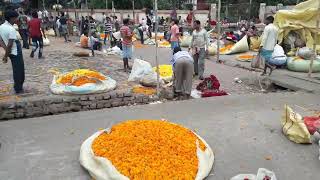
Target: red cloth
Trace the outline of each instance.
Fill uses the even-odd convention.
[[[304,122],[307,127],[307,128],[311,135],[312,133],[312,135],[317,131],[318,127],[320,130],[320,117],[304,117]]]
[[[212,20],[210,22],[211,27],[212,26],[216,26],[217,25],[216,21]]]
[[[211,77],[206,78],[200,83],[199,84],[196,88],[197,90],[202,92],[201,96],[204,97],[222,96],[228,95],[225,91],[221,90],[219,90],[220,86],[220,83],[218,79],[213,75],[209,76]]]
[[[28,22],[29,28],[30,37],[33,38],[37,38],[42,37],[41,30],[41,20],[37,18],[34,18]]]

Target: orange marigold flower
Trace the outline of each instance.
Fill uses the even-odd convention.
[[[96,156],[104,157],[111,161],[120,173],[132,179],[195,179],[198,171],[197,142],[199,142],[200,149],[204,151],[206,147],[202,141],[190,130],[182,126],[165,121],[157,120],[133,120],[123,122],[112,127],[110,133],[104,132],[95,139],[92,144],[92,150]]]

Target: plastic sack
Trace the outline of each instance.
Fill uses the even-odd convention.
[[[319,128],[320,130],[320,117],[305,117],[303,118],[305,125],[306,125],[308,130],[310,133],[311,134],[313,135]]]
[[[264,168],[259,168],[258,171],[257,175],[256,180],[277,180],[277,179],[274,172],[268,170]]]
[[[253,50],[258,50],[260,47],[261,42],[261,38],[257,37],[250,37],[250,49]]]
[[[201,97],[201,92],[195,89],[196,90],[192,90],[191,93],[191,97],[192,97],[196,99],[202,98]]]
[[[217,47],[215,46],[210,46],[209,45],[208,50],[209,55],[213,56],[217,54]]]
[[[48,36],[55,36],[55,33],[53,29],[50,29],[44,33]]]
[[[315,53],[314,52],[311,48],[305,47],[301,48],[300,48],[297,53],[298,56],[304,59],[312,59]]]
[[[116,31],[118,32],[115,32],[112,34],[115,39],[119,41],[121,39],[121,35],[120,31]]]
[[[57,81],[58,76],[55,75],[52,82],[50,86],[50,89],[53,94],[62,95],[71,95],[78,94],[76,95],[85,94],[90,94],[106,92],[110,91],[116,88],[116,81],[109,77],[106,77],[106,80],[99,80],[99,82],[97,83],[88,83],[81,86],[76,86],[70,85],[72,86],[62,84],[58,84]]]
[[[253,68],[264,69],[265,65],[265,61],[264,59],[260,54],[260,52],[256,57],[251,60],[251,67]]]
[[[180,46],[183,47],[189,47],[191,44],[192,36],[183,36],[181,40],[181,42]]]
[[[245,36],[238,42],[234,45],[232,47],[230,50],[224,53],[221,54],[228,54],[226,55],[231,54],[240,53],[249,51],[248,41],[246,40],[248,39],[247,35]]]
[[[47,38],[43,38],[43,45],[45,46],[49,46],[50,44],[50,40]]]
[[[135,59],[133,64],[131,72],[129,76],[128,81],[133,81],[140,82],[141,79],[146,75],[154,73],[154,72],[150,63],[139,59]]]
[[[240,174],[238,175],[237,175],[231,178],[230,180],[256,180],[256,175],[252,174]]]
[[[19,32],[17,30],[16,32],[17,38],[18,40],[22,40],[22,38]]]
[[[301,58],[295,57],[289,57],[287,60],[287,67],[290,71],[301,72],[309,72],[309,69],[311,61],[309,60],[299,59]],[[320,72],[320,60],[315,60],[313,61],[312,72]]]
[[[225,91],[221,90],[206,90],[201,93],[201,97],[211,97],[224,96],[228,95]]]
[[[157,74],[155,72],[150,72],[149,74],[145,74],[142,78],[141,77],[140,84],[147,87],[156,87],[157,85]]]
[[[311,143],[311,136],[307,128],[302,119],[302,117],[300,114],[296,113],[287,105],[285,105],[285,110],[282,118],[281,119],[282,128],[283,132],[287,137],[290,140],[296,143],[300,143],[307,144]]]

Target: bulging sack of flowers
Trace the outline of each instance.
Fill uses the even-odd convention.
[[[159,65],[159,74],[161,78],[162,79],[167,83],[171,81],[172,81],[173,74],[172,65]],[[153,67],[153,71],[156,72],[157,72],[157,68],[155,67]]]
[[[193,36],[183,36],[181,40],[181,45],[180,43],[181,47],[189,47],[191,45],[192,37]]]
[[[66,94],[64,95],[73,94],[89,94],[106,92],[112,90],[116,88],[116,81],[111,78],[104,75],[98,72],[86,69],[78,69],[67,73],[62,74],[56,73],[54,74],[53,80],[50,86],[50,90],[51,90],[53,94]]]
[[[162,179],[166,180],[177,179],[189,179],[202,180],[208,176],[212,168],[214,161],[214,154],[207,142],[194,132],[189,129],[177,124],[161,120],[132,120],[119,123],[108,129],[98,131],[83,142],[80,149],[80,163],[89,173],[94,180],[106,180],[115,179],[119,180],[140,179]]]
[[[135,59],[133,64],[131,72],[129,76],[128,81],[133,82],[140,82],[140,80],[146,75],[154,73],[152,67],[150,63],[146,61],[138,59]]]
[[[244,36],[241,40],[232,46],[231,48],[226,50],[226,51],[221,52],[221,50],[219,51],[223,54],[228,54],[226,55],[240,53],[249,51],[249,47],[247,39],[249,38],[246,36]]]

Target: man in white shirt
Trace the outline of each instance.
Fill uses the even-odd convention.
[[[274,48],[277,43],[278,33],[278,29],[274,24],[273,26],[274,17],[270,16],[266,18],[265,23],[267,25],[264,30],[262,37],[262,41],[260,47],[260,54],[265,60],[265,64],[264,71],[262,75],[265,75],[268,67],[269,69],[270,67],[270,71],[269,75],[271,75],[272,71],[277,67],[273,65],[270,62]]]
[[[23,85],[25,78],[24,62],[23,60],[21,44],[19,40],[17,38],[17,33],[13,25],[16,21],[19,15],[16,11],[10,10],[9,10],[4,13],[5,18],[5,22],[1,25],[0,26],[0,46],[5,50],[5,54],[3,58],[3,63],[7,63],[9,57],[11,61],[12,65],[13,73],[14,85],[14,89],[16,94],[19,94],[24,92],[23,87]]]
[[[194,30],[192,34],[192,38],[191,43],[189,47],[189,52],[192,48],[192,50],[194,61],[194,71],[196,76],[199,75],[199,79],[202,80],[204,79],[203,76],[205,69],[205,58],[207,53],[208,55],[208,50],[209,44],[207,32],[205,29],[201,28],[201,25],[199,20],[195,20],[197,21],[194,21]]]

